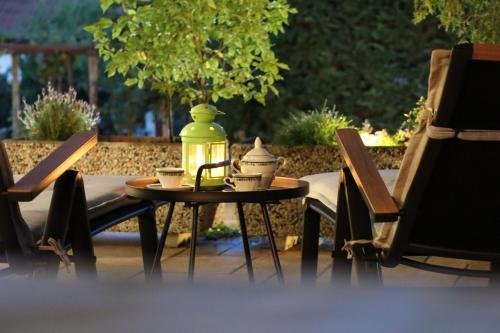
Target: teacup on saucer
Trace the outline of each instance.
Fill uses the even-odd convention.
[[[234,175],[231,177],[225,177],[224,182],[236,191],[253,191],[258,190],[261,182],[262,177],[262,173],[239,173]]]
[[[183,178],[184,174],[184,170],[182,168],[168,167],[163,167],[161,168],[156,168],[156,175],[160,183],[163,188],[175,188],[181,186],[181,182]]]

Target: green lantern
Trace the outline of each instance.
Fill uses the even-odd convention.
[[[227,159],[227,143],[225,130],[213,121],[218,114],[224,114],[211,105],[205,104],[199,104],[191,109],[190,114],[194,121],[186,125],[182,130],[180,134],[182,141],[182,165],[185,172],[185,176],[183,182],[186,185],[194,185],[198,168],[203,164],[220,162]],[[227,167],[219,167],[221,168],[208,169],[204,171],[201,181],[201,186],[205,188],[216,188],[224,186],[224,179],[227,174]]]

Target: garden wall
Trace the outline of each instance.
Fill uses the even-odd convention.
[[[74,166],[87,175],[129,175],[152,176],[156,167],[168,165],[181,165],[181,143],[168,143],[154,140],[147,142],[100,142]],[[287,165],[279,172],[280,176],[301,177],[309,174],[339,170],[342,165],[338,149],[334,146],[275,146],[269,145],[265,147],[276,156],[284,156],[287,160]],[[50,142],[15,140],[4,140],[14,174],[23,174],[30,170],[60,143]],[[292,200],[270,207],[270,212],[275,232],[280,236],[289,235],[300,235],[302,228],[302,209],[300,200]],[[370,147],[369,150],[374,157],[376,165],[380,168],[398,168],[404,152],[405,147]],[[260,210],[255,205],[247,204],[245,210],[247,215],[248,231],[250,235],[265,235],[265,230],[261,220]],[[190,210],[186,209],[181,205],[177,205],[171,231],[176,232],[190,231]],[[253,146],[236,144],[231,147],[232,158],[237,158],[244,155]],[[137,220],[131,220],[114,227],[114,231],[137,231]],[[328,224],[322,224],[322,233],[326,236],[332,236],[332,227]],[[165,206],[158,213],[158,223],[161,224],[165,215]]]

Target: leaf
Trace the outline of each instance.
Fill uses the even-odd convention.
[[[276,96],[279,96],[279,91],[272,85],[270,85],[269,88]]]
[[[278,62],[276,65],[280,68],[286,70],[290,70],[289,66],[287,64]]]
[[[217,8],[214,1],[212,0],[207,0],[208,4],[208,6],[214,9],[218,9]]]
[[[138,80],[137,78],[128,78],[127,80],[126,78],[125,85],[130,86],[137,84]]]
[[[100,6],[102,11],[105,12],[114,2],[114,0],[101,0],[101,2]]]
[[[219,98],[218,94],[214,92],[213,92],[211,96],[211,100],[212,99],[214,103],[218,103],[217,102]]]
[[[113,21],[111,19],[107,18],[101,18],[96,24],[97,27],[101,29],[105,29],[111,27],[113,25]]]

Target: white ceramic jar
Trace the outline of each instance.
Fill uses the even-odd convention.
[[[232,169],[234,173],[241,173],[245,174],[250,173],[261,173],[262,177],[261,181],[260,188],[264,189],[268,189],[275,177],[276,172],[284,166],[286,162],[283,157],[276,157],[262,147],[262,143],[261,138],[257,137],[254,144],[254,148],[247,153],[241,160],[235,158],[232,162]]]

